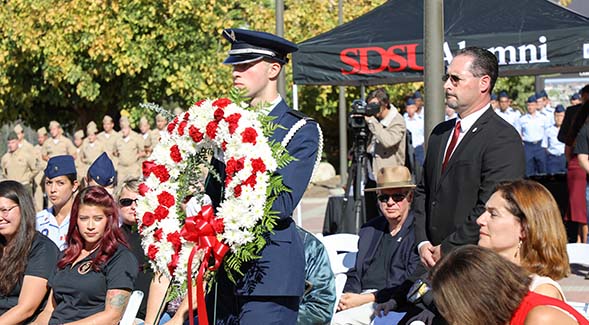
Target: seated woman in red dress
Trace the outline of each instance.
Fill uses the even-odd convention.
[[[530,324],[589,325],[589,321],[563,301],[529,291],[530,278],[528,272],[516,265],[507,261],[498,254],[490,250],[479,246],[468,245],[457,249],[443,258],[432,270],[431,277],[434,299],[439,310],[449,324],[469,324],[473,325],[504,324],[517,325]]]

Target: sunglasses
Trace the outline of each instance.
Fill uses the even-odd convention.
[[[377,196],[377,198],[380,202],[385,203],[391,198],[396,202],[399,202],[403,200],[409,193],[410,192],[406,192],[404,193],[385,194],[381,194]]]
[[[123,207],[127,207],[133,205],[131,204],[136,203],[137,205],[138,199],[136,198],[137,199],[123,198],[119,200],[119,205]]]
[[[460,81],[465,80],[454,74],[446,74],[442,76],[442,81],[445,82],[446,82],[449,78],[451,82],[455,87]]]

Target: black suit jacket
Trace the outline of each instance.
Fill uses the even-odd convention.
[[[483,213],[485,204],[500,181],[518,179],[524,177],[525,167],[524,152],[521,138],[514,128],[491,109],[487,109],[469,130],[455,149],[443,173],[441,169],[446,145],[456,122],[456,118],[436,125],[429,138],[422,179],[415,191],[414,210],[416,221],[415,227],[417,243],[429,240],[434,246],[441,244],[443,253],[447,253],[455,247],[467,244],[477,244],[479,236],[479,228],[475,220]]]

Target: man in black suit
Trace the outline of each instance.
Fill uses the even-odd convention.
[[[422,180],[416,189],[414,206],[416,239],[421,260],[426,267],[431,267],[446,253],[458,246],[477,243],[479,235],[479,227],[474,220],[484,211],[484,205],[500,181],[524,177],[525,165],[524,152],[520,136],[512,126],[496,114],[490,104],[491,94],[498,75],[498,59],[490,52],[481,48],[469,47],[459,51],[449,66],[444,77],[445,84],[446,104],[458,113],[458,117],[439,124],[434,129],[429,138]]]

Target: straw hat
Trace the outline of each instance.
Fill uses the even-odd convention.
[[[383,189],[406,188],[414,188],[416,185],[412,181],[411,173],[406,167],[402,166],[396,166],[394,167],[385,167],[380,169],[377,176],[377,187],[373,188],[366,188],[365,191],[374,191]]]

